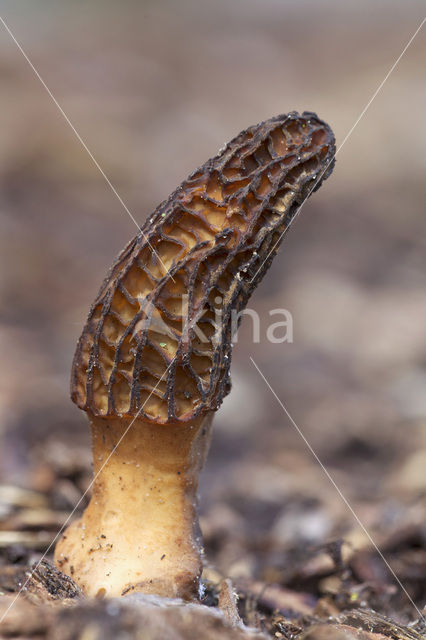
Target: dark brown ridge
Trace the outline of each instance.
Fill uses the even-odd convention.
[[[335,150],[334,137],[329,126],[312,113],[292,113],[271,118],[242,132],[200,168],[193,172],[149,218],[139,234],[128,244],[115,261],[94,302],[77,346],[72,369],[71,392],[73,401],[81,408],[98,415],[139,416],[156,423],[186,422],[210,410],[216,410],[230,389],[231,334],[236,314],[243,310],[251,294],[263,277],[301,203],[317,189],[333,170]]]

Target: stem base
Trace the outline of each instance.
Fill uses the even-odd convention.
[[[210,438],[211,414],[188,424],[155,425],[140,419],[107,418],[91,417],[93,443],[94,471],[93,495],[82,517],[67,528],[55,551],[55,563],[64,572],[72,577],[87,596],[117,596],[136,591],[192,600],[199,597],[201,568],[201,545],[197,514],[197,497],[198,475],[206,456]]]

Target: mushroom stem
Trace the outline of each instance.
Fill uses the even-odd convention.
[[[201,549],[197,510],[198,475],[206,456],[209,444],[212,413],[186,424],[152,424],[143,419],[91,417],[95,479],[92,498],[82,517],[68,528],[56,548],[55,563],[66,573],[90,596],[117,596],[138,591],[189,600],[199,598],[201,568]]]

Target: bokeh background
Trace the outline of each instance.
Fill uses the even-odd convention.
[[[217,414],[211,452],[202,479],[202,522],[210,566],[229,575],[284,581],[295,551],[341,536],[358,548],[369,548],[368,540],[248,358],[255,361],[369,531],[390,557],[408,536],[417,550],[425,541],[426,305],[426,160],[425,77],[426,32],[423,28],[339,153],[334,174],[307,203],[250,305],[261,316],[261,344],[252,344],[250,319],[243,323],[233,357],[233,391]],[[2,0],[2,16],[139,223],[193,170],[242,129],[274,114],[295,110],[313,110],[333,127],[339,146],[423,18],[423,2],[310,0],[186,0],[100,1]],[[85,415],[71,404],[68,390],[71,359],[90,304],[113,258],[137,230],[3,26],[0,24],[0,212],[1,216],[0,259],[1,362],[0,373],[0,480],[6,484],[58,492],[63,513],[69,511],[80,493],[66,485],[66,470],[73,466],[86,470],[81,486],[90,479],[90,445]],[[269,309],[288,308],[294,319],[294,344],[271,345],[265,338]],[[416,598],[426,566],[425,554],[395,567]],[[397,590],[379,557],[371,552],[368,563],[371,580],[380,578]],[[62,473],[61,492],[52,479]]]

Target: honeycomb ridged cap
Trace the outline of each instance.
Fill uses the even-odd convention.
[[[128,244],[115,261],[92,306],[77,347],[72,367],[71,398],[81,408],[99,416],[139,416],[156,423],[186,422],[217,408],[230,389],[229,371],[232,345],[232,333],[251,294],[267,270],[289,225],[301,205],[332,171],[335,152],[334,136],[329,126],[312,113],[292,113],[271,118],[240,133],[215,156],[194,172],[150,216],[139,234]]]

